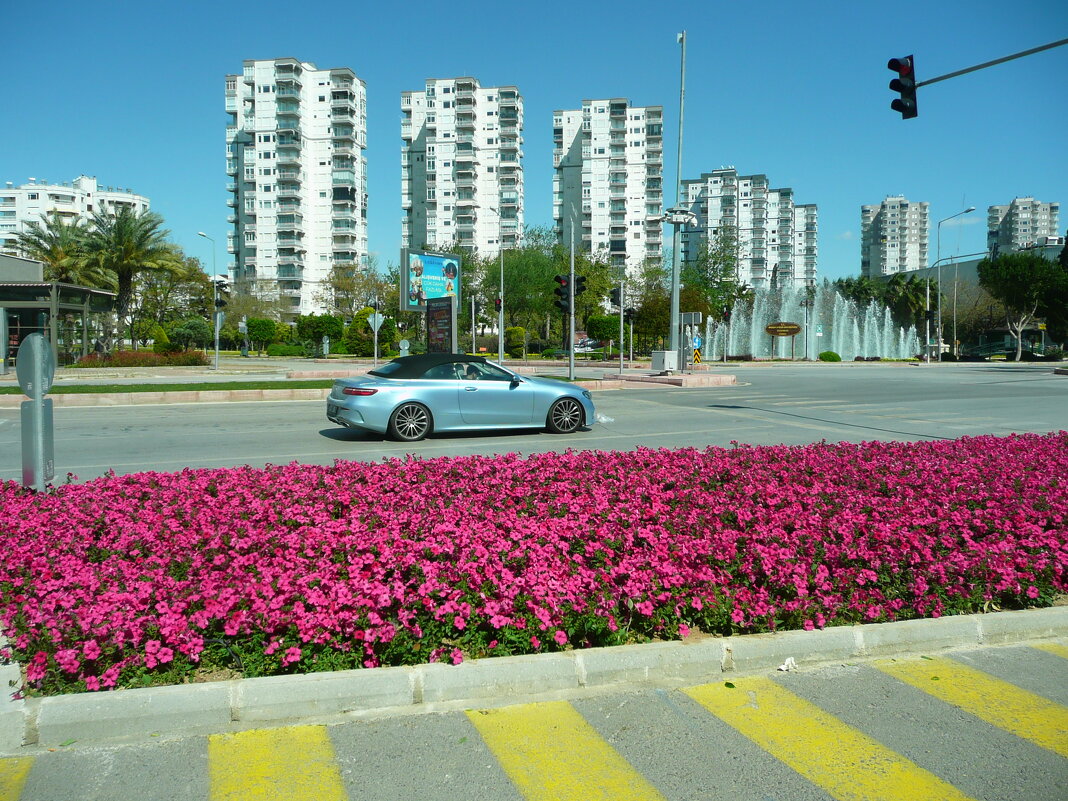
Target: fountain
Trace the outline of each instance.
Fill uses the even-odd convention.
[[[706,320],[702,356],[705,361],[723,359],[725,339],[728,356],[751,356],[756,359],[815,359],[821,351],[835,351],[845,362],[857,358],[913,358],[922,348],[914,327],[902,328],[895,325],[888,308],[875,301],[862,307],[840,294],[828,283],[812,289],[812,306],[808,310],[808,332],[805,336],[806,309],[801,305],[807,294],[801,285],[790,285],[769,290],[764,288],[753,290],[751,304],[742,300],[734,305],[730,326],[718,321]],[[772,337],[765,332],[765,326],[776,322],[794,322],[802,325],[802,332],[795,337]],[[791,339],[796,339],[791,353]]]

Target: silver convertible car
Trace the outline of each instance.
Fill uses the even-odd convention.
[[[362,376],[336,380],[327,401],[327,418],[342,426],[382,433],[400,441],[417,441],[434,432],[522,428],[545,428],[554,433],[572,433],[594,420],[595,411],[589,392],[562,381],[519,375],[481,357],[455,354],[427,354],[399,357]]]

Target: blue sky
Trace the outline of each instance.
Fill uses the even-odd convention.
[[[419,89],[427,77],[475,76],[485,85],[516,84],[525,98],[526,223],[551,224],[551,116],[553,109],[578,108],[583,98],[626,97],[636,104],[665,106],[665,201],[673,203],[679,97],[679,30],[688,32],[683,177],[731,164],[744,173],[765,173],[774,187],[792,186],[797,202],[819,205],[819,275],[835,278],[859,273],[860,206],[896,193],[931,205],[933,259],[935,223],[971,205],[978,210],[942,225],[942,255],[976,252],[985,246],[986,207],[1022,196],[1068,203],[1068,45],[920,89],[918,118],[904,122],[890,107],[888,58],[914,53],[920,81],[1068,37],[1068,4],[1061,0],[954,0],[900,3],[767,1],[751,4],[614,2],[469,3],[261,2],[59,2],[13,4],[6,10],[7,124],[0,127],[0,181],[69,181],[83,173],[145,195],[165,218],[175,241],[210,267],[211,245],[195,233],[203,229],[217,240],[220,272],[227,261],[224,75],[240,72],[244,58],[295,57],[323,68],[349,66],[368,83],[369,244],[382,263],[397,261],[400,242],[399,100],[401,91]]]

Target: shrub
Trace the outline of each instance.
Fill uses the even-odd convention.
[[[266,352],[268,356],[291,357],[304,356],[304,348],[300,345],[283,344],[279,343],[274,343],[267,346]]]
[[[180,352],[183,350],[182,346],[177,343],[165,340],[161,341],[156,341],[153,345],[153,352],[160,354],[172,354]]]
[[[819,353],[818,358],[819,360],[825,362],[841,362],[841,356],[835,352],[830,350]]]
[[[162,353],[154,351],[142,350],[134,351],[126,350],[116,351],[110,354],[90,354],[69,366],[79,368],[118,368],[174,366],[205,366],[209,363],[206,354],[201,351],[186,351],[179,349]]]

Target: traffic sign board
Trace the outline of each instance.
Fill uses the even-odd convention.
[[[385,318],[383,315],[377,312],[373,312],[367,319],[369,325],[373,331],[378,331]]]
[[[52,347],[41,333],[32,333],[25,338],[19,348],[16,359],[16,374],[20,387],[26,396],[32,399],[41,398],[49,392],[52,387],[56,365]]]

